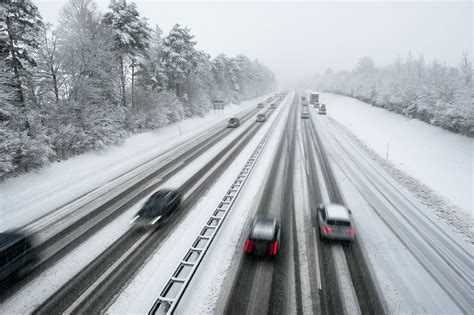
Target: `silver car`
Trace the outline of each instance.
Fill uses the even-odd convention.
[[[355,230],[352,223],[351,216],[351,211],[343,205],[337,204],[320,204],[317,209],[318,211],[318,221],[320,237],[322,239],[328,239],[346,241],[352,241],[355,237]]]

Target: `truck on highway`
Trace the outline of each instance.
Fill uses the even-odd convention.
[[[310,98],[309,100],[310,104],[314,105],[315,108],[319,107],[319,94],[317,93],[310,93]]]

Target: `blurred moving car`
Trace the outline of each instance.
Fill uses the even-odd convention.
[[[263,108],[264,106],[264,104],[262,103],[258,103],[257,108]]]
[[[281,222],[279,218],[275,216],[257,216],[253,222],[249,236],[245,243],[244,252],[250,255],[257,256],[274,256],[278,254],[280,250],[280,244]]]
[[[270,108],[274,109],[275,107],[276,109],[276,103],[274,102],[270,104]]]
[[[163,223],[175,212],[181,209],[181,194],[178,190],[168,189],[161,189],[152,194],[137,213],[130,223],[136,225],[137,227],[158,226]]]
[[[23,276],[27,273],[32,270],[38,258],[32,249],[33,247],[32,238],[23,233],[14,231],[9,231],[0,233],[0,282]]]
[[[320,204],[317,209],[319,210],[317,215],[320,234],[320,239],[328,239],[346,241],[352,241],[355,237],[355,230],[352,225],[351,216],[351,211],[344,206],[339,204]]]
[[[258,115],[257,113],[256,122],[264,122],[266,119],[266,115],[263,113],[259,113]]]
[[[309,119],[309,112],[304,111],[304,112],[301,113],[301,119]]]
[[[235,117],[233,117],[229,119],[227,126],[227,128],[235,128],[239,126],[240,126],[240,122],[239,118]]]
[[[305,96],[301,96],[301,100],[304,101],[306,100],[306,97]]]
[[[320,115],[324,115],[328,114],[326,112],[326,106],[325,104],[321,104],[319,107],[318,114]]]

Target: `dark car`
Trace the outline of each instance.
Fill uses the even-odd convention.
[[[274,216],[259,216],[254,219],[249,236],[245,243],[244,252],[250,255],[259,256],[276,256],[280,250],[280,242],[281,222],[279,218]]]
[[[258,103],[257,108],[263,108],[264,107],[264,103]]]
[[[240,121],[237,117],[233,117],[229,119],[227,126],[229,128],[235,128],[239,126],[240,126]]]
[[[256,122],[265,122],[266,118],[266,115],[264,113],[261,113],[257,114],[256,118]]]
[[[153,226],[162,224],[175,212],[181,208],[181,194],[179,191],[170,189],[161,189],[150,196],[141,209],[140,209],[132,220],[131,223],[140,227]]]
[[[32,251],[33,245],[31,237],[23,233],[19,232],[8,231],[6,232],[0,233],[0,282],[12,279],[16,277],[20,277],[29,272],[34,266],[37,260],[36,254]]]
[[[270,108],[274,109],[275,107],[276,109],[276,103],[275,102],[270,104]]]

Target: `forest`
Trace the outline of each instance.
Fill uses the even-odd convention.
[[[226,103],[236,103],[263,95],[276,88],[275,75],[264,65],[243,55],[231,57],[221,54],[213,58],[207,53],[196,48],[197,43],[189,28],[177,24],[165,35],[158,25],[150,26],[145,18],[141,17],[134,2],[122,0],[112,0],[106,12],[100,12],[93,0],[66,0],[55,26],[45,22],[33,0],[7,0],[0,3],[0,180],[36,169],[54,161],[61,161],[82,153],[101,150],[133,134],[152,130],[178,122],[186,118],[205,115],[212,107],[212,100],[222,100]]]
[[[458,65],[454,67],[435,61],[427,63],[422,56],[415,58],[410,53],[405,60],[399,58],[391,65],[384,67],[377,67],[371,57],[360,58],[355,68],[351,71],[340,71],[336,72],[330,69],[323,73],[314,77],[312,83],[312,87],[322,91],[326,91],[353,97],[365,102],[409,117],[418,119],[433,125],[458,133],[472,137],[474,136],[474,107],[473,100],[474,92],[472,78],[473,71],[471,58],[466,54],[461,57]]]

